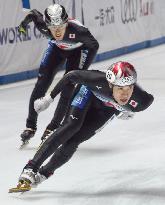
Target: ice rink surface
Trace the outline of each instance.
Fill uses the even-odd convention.
[[[128,61],[136,66],[139,78],[139,84],[146,90],[154,95],[155,100],[151,107],[143,112],[137,113],[132,121],[124,121],[115,119],[106,126],[103,130],[88,141],[80,145],[78,150],[70,161],[56,171],[53,176],[35,189],[29,192],[22,194],[8,194],[8,189],[16,185],[19,176],[23,168],[27,162],[34,154],[40,142],[40,138],[46,126],[51,119],[58,99],[45,111],[39,116],[37,133],[25,150],[19,151],[20,140],[19,135],[25,127],[25,120],[27,116],[29,97],[34,86],[35,80],[26,81],[8,86],[1,86],[0,91],[0,146],[1,144],[0,152],[1,162],[0,171],[0,200],[2,205],[17,205],[21,204],[38,205],[43,205],[47,204],[52,205],[165,205],[165,45],[143,50],[92,65],[91,69],[104,69],[113,62],[120,60]]]

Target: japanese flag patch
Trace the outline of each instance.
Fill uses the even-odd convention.
[[[136,101],[132,100],[131,100],[129,104],[133,107],[136,108],[138,104]]]

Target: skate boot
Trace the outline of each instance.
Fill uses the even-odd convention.
[[[24,168],[19,178],[19,181],[24,181],[24,180],[28,181],[31,185],[35,183],[35,177],[36,173],[30,168]]]
[[[19,192],[23,192],[30,191],[32,187],[33,184],[35,184],[35,177],[36,173],[34,173],[32,169],[24,169],[19,178],[19,181],[17,187],[9,189],[9,193]]]
[[[25,181],[25,180],[30,182],[31,187],[33,187],[33,188],[38,186],[38,184],[39,184],[46,180],[47,178],[43,175],[38,172],[37,173],[32,170],[33,169],[28,168],[24,168],[23,172],[22,173],[19,178],[19,181]]]
[[[36,131],[35,129],[30,128],[26,128],[21,135],[22,146],[21,144],[20,149],[21,149],[26,146],[29,142],[29,141],[34,135]]]

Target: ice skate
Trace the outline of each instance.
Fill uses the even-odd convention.
[[[36,173],[30,168],[24,168],[19,178],[19,181],[29,181],[32,186],[34,182],[35,184],[35,177]]]
[[[9,193],[14,193],[23,192],[21,193],[26,192],[31,190],[31,186],[30,181],[26,180],[22,180],[20,181],[19,181],[18,185],[16,187],[9,189]]]
[[[30,191],[32,188],[36,188],[38,185],[39,184],[40,184],[47,179],[46,177],[38,172],[38,173],[33,172],[33,171],[34,170],[26,168],[28,169],[24,169],[19,178],[19,182],[17,186],[13,188],[9,189],[9,193],[13,193],[22,192]]]
[[[31,128],[26,128],[21,135],[21,139],[22,143],[20,147],[20,149],[23,149],[29,142],[29,141],[34,135],[36,131],[37,130],[35,130]]]
[[[37,149],[38,151],[42,145],[46,140],[53,132],[52,130],[46,129],[43,134],[41,138],[41,142]]]
[[[20,150],[24,148],[24,146],[25,148],[28,143],[29,145],[29,140],[25,140],[27,141],[22,141],[22,143],[19,148]]]

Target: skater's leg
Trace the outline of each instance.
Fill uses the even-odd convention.
[[[28,117],[26,123],[26,127],[25,131],[21,134],[21,138],[23,142],[30,139],[30,138],[34,136],[37,126],[37,119],[38,115],[36,111],[34,109],[34,101],[39,98],[43,96],[44,96],[52,81],[54,77],[58,70],[59,66],[63,63],[65,59],[62,57],[60,55],[57,48],[53,45],[51,43],[46,51],[44,56],[41,62],[40,68],[39,70],[38,79],[33,90],[30,98],[29,107],[29,112]]]
[[[110,119],[114,117],[115,113],[115,111],[112,107],[112,109],[106,109],[106,108],[101,110],[97,109],[93,109],[89,110],[85,119],[83,125],[79,131],[70,139],[64,144],[60,147],[59,147],[46,165],[40,168],[39,172],[43,175],[47,177],[47,178],[53,174],[55,170],[70,160],[70,159],[76,151],[80,143],[81,143],[89,139],[93,136],[94,136],[97,131],[103,127],[105,123],[107,123]]]
[[[36,128],[37,114],[35,110],[34,109],[34,101],[39,98],[44,96],[50,85],[61,64],[63,64],[65,59],[61,56],[60,50],[54,44],[50,43],[49,44],[48,49],[46,50],[41,62],[40,68],[39,70],[38,79],[32,92],[30,99],[29,108],[29,112],[26,124],[27,127]]]

